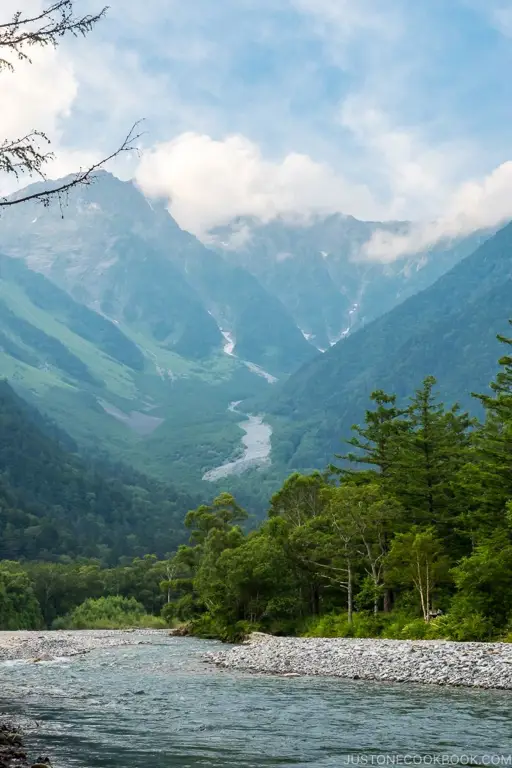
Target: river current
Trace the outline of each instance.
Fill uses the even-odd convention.
[[[203,766],[253,768],[278,766],[331,768],[354,765],[382,765],[411,756],[424,756],[424,764],[435,765],[433,755],[460,756],[505,756],[503,765],[512,751],[512,697],[507,692],[440,688],[320,679],[254,676],[218,670],[200,660],[203,653],[217,644],[193,639],[155,638],[147,645],[98,650],[77,658],[40,664],[0,663],[0,711],[7,711],[26,724],[30,750],[50,754],[55,767],[104,768],[196,768]]]

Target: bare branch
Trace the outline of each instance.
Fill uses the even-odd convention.
[[[24,48],[36,45],[44,47],[50,45],[56,47],[62,37],[68,33],[76,37],[80,35],[84,36],[88,34],[96,23],[102,19],[108,10],[106,7],[96,14],[91,14],[81,17],[75,17],[73,10],[73,0],[59,0],[35,17],[24,17],[21,11],[18,11],[10,22],[0,24],[0,49],[6,49],[12,52],[18,59],[31,61],[29,56],[24,52]],[[12,71],[14,67],[8,59],[1,57],[0,62],[0,70],[6,68]]]
[[[25,173],[39,175],[42,180],[46,179],[42,170],[44,164],[53,158],[53,153],[49,152],[43,152],[38,148],[41,141],[49,145],[50,141],[44,132],[37,131],[33,131],[19,139],[13,140],[5,140],[0,145],[0,172],[12,174],[18,179]]]
[[[16,12],[10,22],[0,24],[0,72],[6,68],[12,71],[15,65],[6,57],[10,54],[19,60],[31,62],[26,50],[33,46],[45,47],[50,46],[57,47],[63,37],[69,34],[75,37],[87,35],[98,21],[102,19],[107,11],[107,6],[95,14],[77,16],[74,12],[74,0],[47,0],[47,8],[34,16],[24,15],[22,11]],[[47,176],[44,170],[46,163],[54,158],[53,152],[45,150],[50,144],[49,138],[42,132],[35,130],[19,139],[0,141],[0,173],[12,174],[18,179],[24,175],[47,181]],[[0,198],[0,208],[39,199],[46,206],[55,196],[62,205],[62,196],[77,186],[90,184],[93,180],[95,171],[99,170],[110,160],[125,152],[136,150],[136,142],[142,135],[136,131],[140,123],[136,123],[117,150],[99,162],[86,169],[82,169],[68,180],[58,186],[50,186],[42,191]]]
[[[62,203],[62,196],[69,192],[71,189],[77,186],[86,186],[90,184],[94,181],[94,173],[111,160],[123,153],[137,150],[136,142],[140,139],[143,133],[137,131],[142,121],[138,121],[131,129],[121,145],[117,150],[97,163],[94,164],[85,170],[81,170],[72,176],[70,180],[56,187],[44,190],[19,197],[15,196],[0,199],[0,207],[7,207],[35,200],[42,202],[46,207],[56,196]],[[34,169],[45,181],[46,179],[40,167],[38,170]],[[1,148],[0,150],[0,169],[1,167]],[[18,143],[14,142],[12,146],[16,147]],[[29,137],[35,135],[30,133]]]

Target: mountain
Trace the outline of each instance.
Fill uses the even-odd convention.
[[[268,405],[276,421],[274,434],[275,458],[290,468],[325,466],[341,448],[340,440],[349,436],[352,423],[361,423],[371,390],[382,389],[397,394],[401,401],[408,397],[426,375],[432,374],[438,379],[440,392],[445,402],[459,401],[464,407],[476,410],[477,406],[469,391],[485,391],[496,370],[500,350],[495,335],[507,331],[507,321],[512,315],[512,223],[492,237],[427,289],[408,299],[390,312],[359,330],[304,366],[285,382]]]
[[[238,360],[219,351],[205,360],[188,360],[128,324],[113,321],[77,301],[42,274],[30,270],[21,259],[0,256],[0,375],[9,379],[19,393],[66,428],[83,447],[95,450],[107,449],[117,458],[134,464],[166,479],[171,471],[181,486],[200,479],[204,471],[218,465],[238,447],[241,433],[235,415],[227,412],[228,403],[261,392],[269,385],[262,376],[256,375]]]
[[[387,264],[369,261],[363,254],[363,245],[378,231],[401,233],[408,231],[410,225],[406,222],[378,222],[360,221],[350,216],[337,214],[297,224],[278,219],[266,224],[251,220],[240,219],[214,233],[217,248],[227,259],[242,265],[256,276],[263,286],[277,297],[293,317],[306,338],[322,351],[351,332],[380,316],[412,295],[427,287],[490,236],[491,232],[479,232],[469,237],[439,243],[436,247]]]
[[[190,234],[181,230],[160,202],[149,203],[133,183],[121,181],[108,173],[100,172],[92,185],[72,191],[62,210],[55,206],[43,210],[37,203],[15,207],[0,223],[0,240],[3,252],[24,259],[29,267],[44,274],[80,302],[156,341],[159,345],[188,359],[202,360],[221,350],[228,336],[236,354],[278,375],[289,373],[313,354],[314,350],[306,341],[281,303],[265,291],[254,276],[237,265],[232,266]]]
[[[137,556],[149,551],[164,554],[173,549],[183,540],[183,516],[194,503],[190,497],[169,486],[164,486],[122,466],[78,457],[73,440],[18,397],[4,380],[0,385],[0,559],[39,559],[54,560],[64,556],[96,557],[108,562],[116,562],[120,556]]]
[[[252,274],[227,262],[178,227],[161,204],[150,204],[135,186],[102,172],[91,186],[74,190],[62,207],[30,204],[13,207],[0,223],[0,335],[0,375],[7,377],[22,395],[69,430],[78,443],[90,449],[107,448],[112,455],[166,479],[171,473],[182,486],[198,483],[205,472],[237,454],[242,434],[238,416],[227,410],[230,402],[257,395],[316,353],[278,300],[266,292]]]
[[[401,232],[407,224],[362,222],[340,215],[317,219],[302,227],[279,220],[269,224],[250,222],[249,236],[234,249],[237,224],[213,235],[217,246],[208,247],[178,226],[162,201],[148,201],[135,185],[101,171],[91,185],[72,190],[61,206],[44,207],[34,202],[12,207],[0,220],[0,370],[23,397],[66,429],[82,449],[105,452],[150,474],[185,488],[196,487],[208,471],[240,457],[243,451],[240,409],[230,407],[233,402],[266,403],[269,393],[298,369],[315,370],[323,364],[318,348],[327,348],[337,339],[352,334],[410,294],[429,284],[485,237],[486,233],[390,265],[370,264],[360,258],[362,245],[379,227]],[[292,423],[282,440],[276,426],[273,455],[277,472],[294,465],[297,444],[302,442]],[[295,408],[285,405],[290,389],[286,384],[273,407],[288,422]],[[263,476],[254,471],[236,481],[256,488]],[[301,373],[291,379],[292,400],[303,391]]]

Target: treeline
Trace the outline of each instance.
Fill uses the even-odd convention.
[[[168,592],[168,583],[170,572],[170,561],[160,560],[152,554],[109,568],[97,562],[83,560],[72,563],[37,563],[0,560],[0,629],[8,630],[68,627],[85,628],[102,628],[128,626],[166,626],[163,622],[153,622],[154,617],[159,615],[170,596]]]
[[[144,623],[143,613],[162,617],[168,624],[185,623],[192,634],[234,640],[255,629],[281,634],[299,634],[469,640],[512,639],[512,338],[500,337],[504,352],[496,378],[491,382],[489,394],[477,395],[486,415],[481,424],[455,406],[447,407],[438,400],[433,377],[427,378],[403,408],[393,394],[375,391],[363,425],[354,427],[348,451],[323,472],[291,475],[271,500],[267,518],[256,530],[247,531],[247,513],[228,492],[189,512],[184,520],[190,542],[179,546],[172,557],[163,561],[151,556],[106,569],[93,562],[48,564],[5,562],[0,566],[0,626],[118,626]]]
[[[512,338],[499,337],[505,350],[489,395],[476,395],[485,410],[485,420],[479,424],[456,406],[446,407],[437,400],[434,378],[427,378],[405,408],[398,407],[395,395],[375,391],[363,426],[355,426],[348,453],[325,472],[291,476],[271,501],[268,518],[257,530],[246,534],[242,528],[246,514],[227,493],[188,514],[185,522],[191,533],[189,546],[181,546],[171,562],[172,599],[165,614],[191,623],[192,632],[234,639],[252,627],[271,632],[401,637],[442,637],[461,640],[482,640],[512,635]]]

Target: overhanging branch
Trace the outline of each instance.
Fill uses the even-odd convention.
[[[131,151],[137,151],[136,143],[143,133],[137,131],[141,124],[139,120],[131,129],[121,145],[117,150],[85,170],[81,170],[77,173],[68,181],[56,187],[25,195],[18,197],[0,198],[0,207],[7,207],[31,201],[37,200],[47,206],[53,197],[57,197],[59,199],[73,188],[77,186],[86,186],[90,184],[94,181],[94,175],[95,171],[100,170],[108,162],[123,153]],[[40,169],[34,169],[45,181],[46,178]]]

